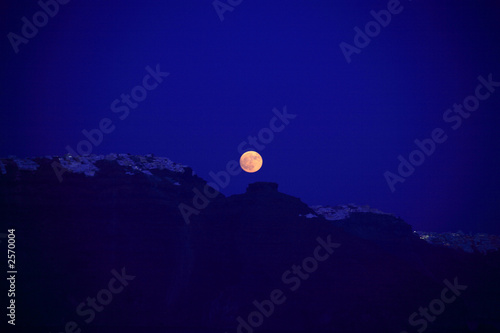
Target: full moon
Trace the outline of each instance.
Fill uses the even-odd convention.
[[[254,151],[246,151],[240,158],[240,165],[243,170],[249,173],[253,173],[258,171],[262,166],[263,162],[263,160],[260,154]]]

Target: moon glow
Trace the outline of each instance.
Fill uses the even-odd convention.
[[[243,170],[249,173],[253,173],[258,171],[262,166],[263,162],[263,160],[260,154],[254,151],[246,151],[240,158],[240,165]]]

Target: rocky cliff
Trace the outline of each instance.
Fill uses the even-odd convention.
[[[131,332],[142,331],[167,332],[412,332],[493,332],[499,329],[500,259],[498,252],[468,253],[430,244],[423,240],[400,218],[367,208],[318,206],[310,207],[299,199],[280,192],[277,183],[251,183],[245,193],[226,197],[221,194],[206,195],[207,184],[187,167],[152,155],[140,156],[111,154],[80,161],[72,157],[49,157],[25,160],[3,159],[0,177],[0,209],[4,228],[15,228],[18,266],[17,319],[18,327],[27,332]],[[187,225],[178,206],[183,203],[190,205],[197,192],[208,198]],[[54,162],[64,169],[61,182],[54,172]],[[430,307],[428,317],[418,311]],[[444,295],[453,302],[439,301]],[[456,295],[447,283],[455,284]],[[436,308],[442,303],[445,309]]]

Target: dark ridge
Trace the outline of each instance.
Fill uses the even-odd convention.
[[[278,185],[277,183],[269,182],[256,182],[249,184],[246,190],[247,193],[266,192],[277,192],[278,190]]]
[[[138,172],[131,165],[120,165],[114,160],[100,160],[95,176],[68,173],[60,184],[55,177],[49,159],[40,159],[38,170],[18,170],[16,164],[3,160],[7,173],[0,175],[0,217],[7,227],[16,229],[16,255],[19,260],[18,288],[16,295],[19,324],[41,326],[40,331],[62,332],[67,322],[75,321],[83,332],[96,332],[105,327],[110,332],[121,326],[135,332],[149,326],[159,332],[196,333],[237,331],[239,316],[245,320],[270,298],[273,290],[280,290],[286,299],[283,303],[274,305],[272,312],[254,332],[415,332],[417,327],[409,325],[409,316],[441,296],[445,279],[468,287],[433,321],[424,332],[486,332],[485,327],[500,329],[500,300],[500,256],[497,252],[484,255],[466,253],[431,245],[415,236],[407,223],[397,217],[370,213],[354,213],[342,220],[332,221],[320,216],[298,198],[279,192],[277,183],[261,182],[249,184],[246,193],[226,197],[220,194],[192,215],[192,223],[186,224],[179,210],[179,204],[193,205],[194,188],[202,194],[206,181],[194,175],[187,166],[182,173],[164,169],[150,169],[150,174]],[[121,271],[136,277],[88,323],[75,311],[79,305],[108,287],[112,270]],[[338,244],[334,251],[328,252],[321,242]]]

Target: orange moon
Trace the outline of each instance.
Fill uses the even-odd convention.
[[[263,162],[263,160],[260,154],[254,151],[246,151],[240,158],[240,165],[243,170],[249,173],[253,173],[258,171],[262,166]]]

